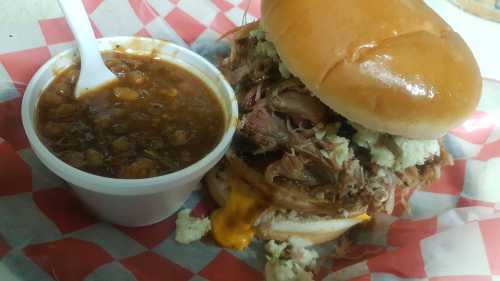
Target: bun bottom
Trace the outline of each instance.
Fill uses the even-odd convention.
[[[332,241],[338,238],[354,226],[370,219],[367,215],[350,218],[335,218],[328,216],[320,216],[301,213],[293,210],[277,208],[271,206],[260,215],[259,219],[255,222],[254,227],[257,238],[265,240],[287,241],[291,238],[299,238],[307,241],[314,245]],[[225,206],[229,196],[230,189],[226,181],[227,175],[226,167],[222,165],[218,165],[211,170],[205,177],[205,184],[209,192],[214,199],[221,207]]]
[[[291,238],[300,238],[309,242],[313,245],[320,244],[335,240],[352,228],[354,226],[367,220],[365,217],[345,218],[317,217],[319,216],[301,214],[290,210],[276,209],[271,208],[261,215],[260,219],[255,226],[257,237],[264,240],[268,240],[287,241]]]

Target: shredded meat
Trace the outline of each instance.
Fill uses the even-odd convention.
[[[266,168],[265,175],[267,182],[275,182],[275,178],[282,177],[299,182],[302,184],[309,186],[317,186],[320,182],[316,176],[306,167],[310,162],[302,156],[290,153],[285,153],[283,157],[279,160],[271,164]]]
[[[355,203],[349,205],[339,202],[332,202],[324,198],[314,198],[302,190],[294,189],[287,185],[280,185],[268,182],[262,174],[251,167],[235,155],[234,151],[229,151],[225,158],[233,171],[245,181],[254,186],[276,206],[287,209],[291,209],[313,214],[323,214],[337,216],[342,215],[348,217],[358,215],[366,211],[366,207],[360,205]]]
[[[442,143],[440,143],[441,149],[440,153],[440,157],[436,157],[424,165],[419,167],[411,167],[407,169],[403,172],[398,174],[403,183],[408,187],[414,187],[419,188],[427,186],[436,180],[440,178],[441,174],[441,168],[444,166],[453,165],[453,159],[451,155],[447,152]]]
[[[251,73],[251,65],[242,65],[234,70],[228,74],[226,74],[227,79],[232,83],[237,83],[235,82],[240,81],[246,77]]]
[[[242,94],[238,96],[238,103],[240,107],[244,111],[251,111],[252,109],[261,98],[262,96],[262,84],[258,84],[246,92],[246,94]]]
[[[285,121],[277,116],[267,108],[264,102],[260,102],[255,105],[252,111],[242,116],[238,127],[239,133],[249,138],[261,148],[255,153],[261,153],[271,151],[288,142],[289,136]]]
[[[327,107],[308,90],[302,82],[285,69],[271,43],[266,41],[265,35],[257,22],[237,29],[233,34],[234,38],[230,56],[222,61],[220,68],[236,90],[241,113],[237,136],[253,144],[255,150],[242,152],[247,159],[261,155],[268,155],[271,159],[263,170],[264,176],[254,170],[247,172],[250,167],[233,157],[232,162],[248,181],[258,186],[280,206],[311,213],[320,213],[325,212],[331,215],[350,216],[367,211],[382,211],[391,214],[396,203],[395,197],[396,187],[405,190],[427,186],[440,176],[441,167],[452,164],[452,159],[441,144],[441,155],[428,160],[424,165],[410,167],[403,171],[381,167],[371,162],[370,150],[357,145],[352,141],[356,129],[345,119]],[[385,135],[380,139],[380,143],[396,155],[401,154],[391,135]],[[348,148],[342,148],[340,140],[348,141]],[[324,124],[336,124],[332,127],[324,128]]]
[[[310,95],[291,91],[287,91],[277,95],[268,97],[269,107],[273,110],[277,112],[283,113],[291,117],[298,122],[301,120],[307,120],[314,124],[321,122],[326,116],[327,109],[326,109],[325,105],[315,98]]]

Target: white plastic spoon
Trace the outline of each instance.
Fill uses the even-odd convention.
[[[111,82],[117,79],[117,78],[106,66],[99,52],[95,36],[83,4],[82,0],[58,0],[59,4],[63,11],[72,32],[77,42],[81,61],[81,66],[80,75],[75,90],[75,96],[77,99],[90,90],[94,89]]]

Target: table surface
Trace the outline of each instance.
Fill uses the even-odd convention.
[[[9,187],[15,195],[3,196],[0,213],[0,226],[0,281],[51,280],[40,276],[56,276],[60,280],[166,280],[176,272],[192,280],[219,280],[221,271],[226,280],[257,280],[265,260],[262,244],[257,241],[245,252],[224,250],[202,241],[184,248],[173,240],[174,216],[152,227],[140,229],[119,228],[100,222],[89,216],[73,198],[57,177],[49,173],[19,136],[24,134],[19,117],[20,94],[14,89],[0,92],[0,121],[10,120],[11,126],[0,126],[0,163],[10,163],[0,168],[7,170]],[[336,277],[342,274],[373,274],[375,280],[400,280],[389,274],[402,274],[412,280],[452,275],[452,280],[479,275],[478,280],[500,280],[499,246],[500,242],[500,196],[496,176],[500,168],[500,124],[499,84],[485,80],[484,94],[477,112],[462,126],[452,131],[445,140],[450,152],[457,160],[455,168],[443,170],[443,179],[428,190],[415,192],[409,201],[412,211],[411,218],[427,218],[423,220],[408,220],[401,208],[395,216],[384,216],[377,220],[373,233],[359,236],[361,242],[381,246],[365,248],[372,252],[376,249],[378,255],[331,275]],[[55,0],[0,0],[0,54],[44,46],[45,54],[44,60],[53,52],[67,46],[66,42],[49,46],[44,38],[38,23],[40,19],[57,18],[62,16]],[[500,25],[467,15],[444,0],[427,0],[469,43],[481,66],[484,76],[500,80],[500,71],[495,71],[500,64],[500,35]],[[34,70],[31,66],[40,65],[43,61],[27,62],[22,66],[22,59],[8,57],[9,69],[20,79],[16,85],[22,87]],[[183,208],[195,209],[198,215],[208,214],[212,205],[203,202],[203,195],[197,191],[185,204]],[[196,5],[210,0],[175,0],[179,3],[189,3],[193,18],[205,15]],[[154,34],[177,35],[173,27],[160,20]],[[109,17],[110,9],[110,5],[101,13],[94,14],[104,30],[103,18]],[[117,3],[139,3],[143,0],[104,0],[114,8]],[[131,23],[132,35],[142,26],[136,18],[137,24]],[[169,4],[174,0],[146,0],[151,3]],[[0,66],[0,82],[9,73]],[[131,20],[132,10],[129,6],[127,16],[120,23]],[[220,14],[232,15],[239,20],[241,13],[230,14],[230,10]],[[116,34],[115,29],[106,29],[106,36]],[[84,255],[74,255],[75,250],[85,249]],[[15,87],[9,80],[0,86]],[[53,204],[55,195],[63,204]],[[326,264],[325,274],[330,271],[332,265]],[[29,59],[40,57],[36,51]],[[332,250],[322,247],[324,254]],[[240,2],[240,0],[224,0],[228,2]],[[86,0],[93,3],[102,0]],[[187,25],[183,22],[175,27]]]

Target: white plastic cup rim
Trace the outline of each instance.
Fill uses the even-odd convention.
[[[77,49],[71,49],[63,52],[53,57],[40,68],[32,78],[26,89],[23,99],[21,112],[23,125],[32,149],[42,162],[53,172],[71,184],[97,193],[113,195],[141,195],[167,191],[172,188],[180,186],[191,181],[195,177],[201,177],[203,172],[213,167],[228,149],[235,131],[238,114],[238,105],[232,88],[215,66],[199,55],[188,49],[163,40],[138,37],[108,37],[98,39],[100,51],[112,51],[117,45],[131,53],[142,54],[148,54],[153,50],[160,51],[156,53],[161,59],[187,67],[190,71],[197,70],[199,77],[217,89],[223,91],[222,96],[228,106],[224,107],[226,111],[226,129],[218,145],[204,157],[190,166],[172,173],[155,177],[140,179],[124,179],[104,177],[82,171],[67,164],[53,155],[41,141],[36,131],[35,124],[36,106],[41,93],[50,83],[55,76],[56,69],[69,66],[77,56]],[[190,62],[186,64],[183,58],[189,58]]]

